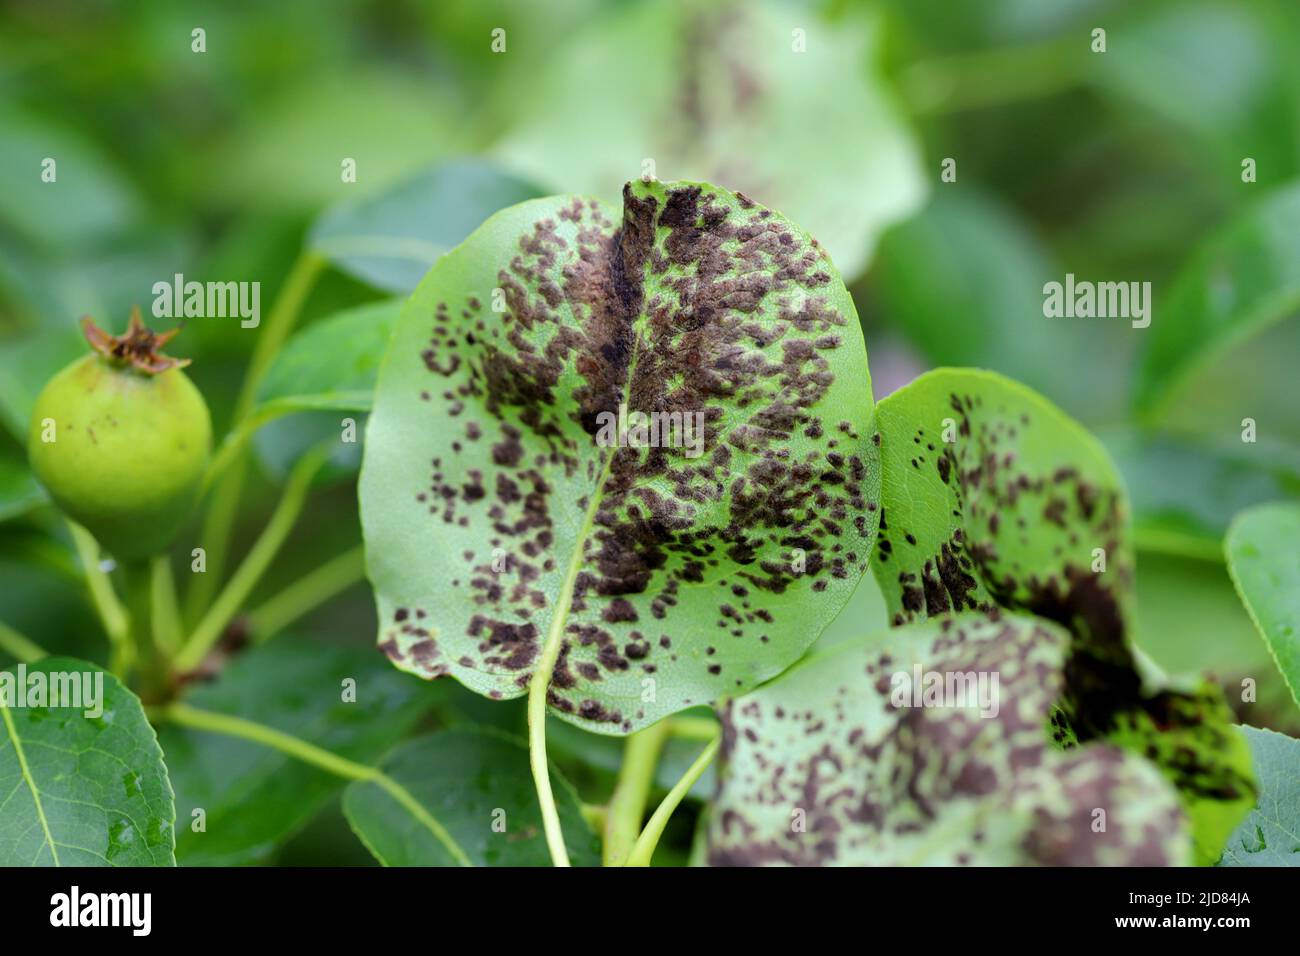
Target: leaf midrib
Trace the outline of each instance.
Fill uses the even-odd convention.
[[[55,866],[61,866],[56,847],[41,800],[39,790],[31,773],[20,738],[18,734],[8,707],[0,704],[0,716],[3,720],[17,758],[21,774],[31,793],[36,811],[39,820]]]

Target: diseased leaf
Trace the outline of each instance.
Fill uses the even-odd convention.
[[[412,291],[437,259],[462,241],[490,215],[503,208],[541,195],[544,191],[481,160],[463,160],[432,167],[376,195],[361,198],[330,208],[315,225],[308,245],[350,275],[385,291],[406,294]]]
[[[593,731],[625,734],[683,708],[755,686],[796,661],[849,598],[863,570],[875,532],[877,472],[865,348],[853,304],[830,261],[808,235],[745,196],[704,184],[628,183],[622,216],[595,201],[563,196],[521,204],[498,214],[434,267],[403,312],[381,374],[367,436],[360,494],[368,566],[380,609],[381,645],[399,667],[429,677],[450,674],[481,694],[503,699],[523,695],[543,646],[559,648],[548,700],[555,712]],[[649,432],[619,440],[619,409],[659,416],[664,443],[648,448]]]
[[[1137,378],[1137,402],[1151,420],[1165,418],[1176,409],[1179,421],[1189,418],[1188,400],[1200,412],[1190,386],[1209,367],[1221,362],[1226,352],[1269,327],[1300,313],[1300,184],[1293,184],[1268,194],[1201,249],[1177,278],[1160,313],[1154,316]],[[1210,391],[1223,420],[1214,424],[1235,429],[1242,417],[1261,405],[1249,402],[1241,412],[1218,391]],[[1288,429],[1295,428],[1295,417],[1284,405],[1275,411],[1288,420]],[[1287,365],[1279,378],[1264,377],[1276,382],[1286,381]],[[1242,380],[1247,384],[1260,373],[1256,369]],[[1294,349],[1279,358],[1288,359]]]
[[[1049,718],[1064,688],[1071,638],[1062,628],[1026,617],[966,614],[912,624],[808,658],[772,684],[726,703],[720,791],[711,813],[708,860],[715,865],[1167,865],[1187,862],[1191,850],[1176,793],[1147,761],[1101,742],[1062,751],[1051,742]],[[938,697],[921,696],[932,679],[945,689]]]
[[[1270,730],[1244,726],[1238,728],[1249,746],[1260,791],[1256,806],[1227,841],[1219,866],[1300,866],[1300,741]]]
[[[137,698],[112,675],[84,661],[66,657],[49,657],[25,666],[27,698],[18,699],[19,665],[11,666],[0,679],[0,794],[7,795],[0,802],[0,866],[162,866],[175,865],[173,828],[175,807],[161,748]],[[60,703],[80,700],[77,707],[33,706],[34,676],[49,694],[58,686],[62,695],[75,687],[80,698],[60,697]]]
[[[407,742],[384,760],[381,769],[413,796],[426,815],[438,823],[473,865],[500,866],[550,866],[550,861],[525,743],[494,731],[467,728],[439,732]],[[377,783],[357,781],[347,786],[343,800],[344,811],[353,830],[380,862],[390,866],[447,866],[459,863],[425,821]],[[571,862],[579,866],[599,866],[599,843],[582,816],[579,801],[571,786],[552,770],[559,813]]]
[[[1240,596],[1272,655],[1295,701],[1300,705],[1300,503],[1278,503],[1258,506],[1240,514],[1233,522],[1224,544],[1230,573]]]
[[[923,376],[879,403],[877,420],[882,439],[881,525],[874,568],[895,626],[960,609],[1006,608],[1030,612],[1066,627],[1073,635],[1065,692],[1058,717],[1063,741],[1113,740],[1151,758],[1177,786],[1191,820],[1199,860],[1212,863],[1253,799],[1248,756],[1229,724],[1232,718],[1219,692],[1208,685],[1186,691],[1145,686],[1132,650],[1134,625],[1133,556],[1128,541],[1128,507],[1118,475],[1097,440],[1032,391],[993,373],[945,368]]]
[[[846,277],[854,278],[867,263],[881,229],[907,217],[924,198],[926,187],[916,143],[903,124],[875,62],[882,32],[878,17],[849,10],[832,24],[806,9],[794,20],[785,4],[764,0],[698,5],[635,0],[608,8],[556,50],[517,103],[519,120],[495,151],[506,164],[534,180],[561,189],[608,196],[631,176],[722,181],[762,199],[817,236]]]
[[[374,763],[409,730],[431,702],[430,687],[395,672],[372,651],[323,645],[285,636],[235,657],[215,683],[195,686],[183,699],[193,706],[262,723],[353,760]],[[184,865],[240,865],[260,861],[310,820],[347,782],[268,747],[247,740],[164,724],[159,735],[177,791],[177,856]],[[205,831],[194,832],[192,812],[200,807],[205,813]],[[355,702],[344,701],[344,680],[355,680]]]

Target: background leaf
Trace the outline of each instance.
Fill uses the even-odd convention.
[[[1300,706],[1300,544],[1300,504],[1266,504],[1246,511],[1234,521],[1225,542],[1225,549],[1232,578],[1242,599],[1268,647],[1296,703]]]
[[[609,8],[557,50],[516,103],[518,121],[494,151],[507,165],[559,191],[611,196],[625,180],[646,175],[642,162],[653,160],[658,178],[722,182],[791,217],[819,239],[845,277],[857,276],[868,260],[880,229],[910,213],[926,193],[916,147],[878,76],[874,62],[880,31],[877,21],[855,9],[834,25],[823,24],[813,12],[768,2],[724,3],[703,10],[686,3],[662,4],[642,0]],[[796,28],[805,36],[806,52],[795,52]],[[827,135],[834,135],[835,149],[825,149]]]
[[[372,651],[325,645],[282,636],[236,657],[213,684],[195,686],[182,698],[189,705],[266,724],[354,761],[373,763],[411,729],[438,693],[426,684],[396,672]],[[262,861],[310,819],[333,797],[341,792],[346,781],[260,744],[237,738],[164,724],[159,734],[177,792],[177,857],[183,865],[238,865]],[[356,682],[356,702],[344,702],[342,681],[348,677]],[[206,811],[206,832],[192,831],[194,809]]]
[[[1282,418],[1271,430],[1294,437],[1300,434],[1300,420],[1283,404],[1243,399],[1241,389],[1252,381],[1271,381],[1256,367],[1251,375],[1235,380],[1224,375],[1225,352],[1272,325],[1294,316],[1300,308],[1300,182],[1269,193],[1200,249],[1176,279],[1159,314],[1153,316],[1147,348],[1137,374],[1137,402],[1152,420],[1164,419],[1186,428],[1217,426],[1219,434],[1239,431],[1241,417],[1264,418],[1265,410]],[[1219,376],[1226,388],[1192,388],[1202,371]]]
[[[1260,792],[1257,805],[1228,840],[1218,866],[1300,866],[1300,741],[1272,731],[1243,726],[1239,730],[1249,745]]]
[[[347,273],[384,291],[405,294],[412,292],[436,260],[459,243],[495,211],[542,194],[542,190],[483,161],[463,160],[432,167],[375,195],[342,203],[326,211],[314,226],[308,240],[309,246]]]
[[[425,810],[444,827],[474,865],[505,866],[550,866],[525,743],[490,730],[456,728],[408,741],[383,761],[382,769],[411,793]],[[344,794],[344,811],[355,832],[381,863],[391,866],[447,866],[457,862],[422,823],[378,784],[359,781],[350,784]],[[580,866],[600,865],[599,842],[582,817],[577,795],[564,779],[552,771],[560,817],[572,864]]]
[[[449,673],[476,691],[499,699],[521,696],[550,629],[564,640],[551,684],[550,707],[581,726],[604,733],[626,733],[679,710],[758,684],[794,662],[848,599],[864,568],[874,528],[875,455],[865,351],[851,301],[827,259],[805,233],[744,197],[705,184],[628,184],[622,219],[593,201],[563,196],[521,204],[499,213],[435,266],[404,310],[383,368],[368,432],[360,491],[369,572],[380,608],[381,646],[399,667],[428,677]],[[600,413],[616,414],[622,401],[632,409],[698,415],[705,428],[696,458],[689,447],[601,447]],[[491,311],[493,289],[503,289],[507,312]]]
[[[102,715],[86,716],[86,708],[0,706],[5,733],[0,738],[0,791],[9,796],[0,807],[0,866],[150,866],[173,865],[175,805],[161,749],[138,699],[113,676],[86,662],[66,657],[49,657],[27,667],[27,674],[103,673]]]

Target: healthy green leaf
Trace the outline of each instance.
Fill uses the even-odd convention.
[[[313,227],[308,245],[349,274],[380,289],[401,294],[411,293],[436,260],[463,240],[491,214],[503,208],[541,195],[544,191],[481,160],[463,160],[432,167],[376,195],[347,202],[328,210]]]
[[[266,724],[354,761],[374,762],[409,730],[429,705],[433,688],[394,672],[374,652],[318,644],[283,636],[236,657],[213,684],[197,686],[183,698],[189,705]],[[275,750],[243,739],[164,724],[159,733],[177,793],[177,856],[184,865],[241,865],[262,859],[309,821],[344,785],[345,781]],[[355,702],[344,702],[345,680],[355,681]],[[194,810],[205,812],[205,830],[196,832]]]
[[[716,865],[1165,865],[1187,863],[1191,851],[1176,793],[1147,761],[1101,742],[1063,751],[1051,742],[1052,709],[1065,687],[1071,639],[1060,627],[1027,617],[966,615],[912,624],[811,657],[771,684],[726,704],[720,792],[711,813],[709,860]]]
[[[1240,731],[1249,745],[1260,792],[1256,806],[1228,840],[1218,866],[1300,866],[1300,741],[1269,730],[1243,726]]]
[[[1115,361],[1115,353],[1127,348],[1125,338],[1133,333],[1127,323],[1044,318],[1042,286],[1065,275],[1027,224],[994,198],[969,187],[957,192],[941,189],[920,213],[888,231],[882,238],[872,274],[884,314],[934,365],[970,365],[1001,372],[1038,390],[1072,412],[1105,421],[1124,411],[1125,363]]]
[[[1300,303],[1300,183],[1270,193],[1201,249],[1177,278],[1159,314],[1152,318],[1148,344],[1137,374],[1137,402],[1152,421],[1167,416],[1172,408],[1196,397],[1188,390],[1201,372],[1221,361],[1224,353],[1270,326],[1298,314]],[[1264,417],[1257,402],[1236,414],[1237,404],[1229,406],[1230,417],[1222,424],[1235,427],[1241,416]],[[1221,392],[1214,396],[1220,406],[1225,405]],[[1186,409],[1179,409],[1180,420],[1187,417]]]
[[[0,450],[0,521],[21,516],[48,499],[24,461],[18,459],[17,455],[9,455]]]
[[[1229,726],[1231,716],[1218,691],[1207,685],[1189,691],[1156,689],[1145,684],[1132,651],[1134,625],[1133,558],[1128,541],[1128,507],[1118,475],[1098,441],[1038,395],[994,373],[943,368],[927,374],[880,402],[876,415],[882,442],[881,524],[874,567],[895,626],[955,610],[1004,608],[1027,611],[1065,626],[1073,635],[1068,683],[1058,719],[1067,740],[1114,740],[1151,758],[1178,787],[1191,820],[1199,859],[1211,863],[1253,799],[1247,752]]]
[[[501,866],[550,866],[550,861],[525,743],[494,731],[467,728],[443,731],[407,742],[384,760],[381,769],[416,799],[422,809],[442,826],[474,865]],[[354,831],[380,862],[390,866],[448,866],[457,862],[415,813],[377,783],[357,780],[346,789],[343,800],[344,811]],[[564,779],[552,771],[560,815],[573,865],[600,865],[599,842],[583,818],[577,796]]]
[[[6,148],[0,156],[0,177],[10,185],[0,195],[0,222],[18,232],[28,242],[33,242],[48,250],[65,250],[102,240],[137,222],[142,210],[139,200],[128,179],[118,174],[104,154],[69,128],[8,107],[0,111],[0,137]],[[52,180],[46,174],[49,159],[53,159]]]
[[[548,701],[557,714],[599,733],[627,733],[683,708],[755,686],[794,663],[848,599],[862,572],[875,531],[876,461],[865,350],[853,303],[828,258],[808,235],[745,196],[707,185],[634,182],[626,186],[622,216],[592,200],[557,196],[501,211],[434,267],[403,312],[381,373],[366,443],[360,495],[369,569],[380,609],[381,646],[400,668],[429,677],[448,674],[494,699],[522,696],[544,646],[558,651]],[[659,448],[635,419],[622,440],[614,421],[624,405],[629,414],[659,414]]]
[[[21,674],[16,664],[0,676],[0,792],[7,795],[0,805],[0,866],[158,866],[175,864],[173,830],[175,807],[161,748],[137,698],[113,676],[82,660],[51,656],[25,668],[26,697],[18,697]],[[32,696],[38,681],[51,695],[57,686],[64,695],[74,686],[68,679],[75,679],[77,697],[60,697],[60,703],[76,702],[77,706],[42,706]]]
[[[1239,515],[1234,521],[1225,540],[1225,550],[1231,575],[1240,596],[1271,653],[1295,701],[1300,705],[1300,544],[1300,504],[1277,503],[1255,507]]]
[[[355,472],[360,462],[359,440],[364,432],[365,415],[341,415],[337,412],[368,412],[372,405],[378,369],[402,306],[402,300],[387,300],[350,309],[315,323],[289,340],[273,362],[258,392],[259,403],[246,428],[258,430],[253,441],[260,461],[275,478],[283,480],[299,457],[328,438],[338,438],[343,432],[345,418],[352,418],[357,443],[339,442],[330,464],[332,471]],[[280,420],[292,414],[292,421]]]
[[[1134,542],[1137,548],[1218,561],[1222,558],[1222,540],[1232,516],[1252,505],[1300,494],[1300,472],[1282,457],[1269,455],[1260,445],[1246,445],[1232,453],[1164,434],[1145,435],[1135,429],[1117,428],[1098,433],[1123,476],[1132,501]]]
[[[641,0],[609,8],[554,52],[517,104],[519,121],[495,151],[507,164],[537,182],[594,195],[610,195],[633,175],[726,182],[754,195],[803,225],[819,239],[845,276],[855,277],[868,262],[879,231],[911,213],[926,194],[916,146],[874,65],[882,31],[877,17],[850,11],[836,23],[826,24],[810,13],[794,19],[781,3],[729,2],[698,9],[686,3],[663,4]]]

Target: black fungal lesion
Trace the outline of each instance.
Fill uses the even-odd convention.
[[[684,588],[705,587],[717,578],[739,597],[724,616],[727,635],[749,654],[800,623],[760,607],[767,596],[854,579],[863,571],[875,528],[879,452],[860,423],[822,418],[823,401],[836,380],[837,354],[858,344],[856,322],[836,304],[847,301],[822,250],[805,235],[747,198],[699,184],[627,184],[621,221],[615,223],[594,200],[574,199],[533,223],[496,275],[506,311],[485,309],[486,294],[435,303],[420,358],[432,381],[420,387],[434,424],[455,411],[456,445],[433,461],[418,501],[432,523],[489,536],[462,588],[474,608],[464,627],[475,651],[455,658],[454,667],[521,676],[530,672],[548,624],[549,602],[570,559],[557,553],[557,520],[569,535],[574,502],[595,503],[562,647],[563,676],[552,681],[552,705],[590,720],[623,725],[626,713],[591,706],[589,687],[668,663],[690,664],[693,655],[668,656],[656,641],[631,634],[650,623],[671,633]],[[701,416],[704,454],[690,457],[683,448],[604,448],[596,444],[600,416],[622,404],[641,412]],[[697,666],[712,677],[728,677],[725,660]],[[491,548],[508,554],[505,569],[491,567]],[[557,492],[568,496],[560,519]]]

